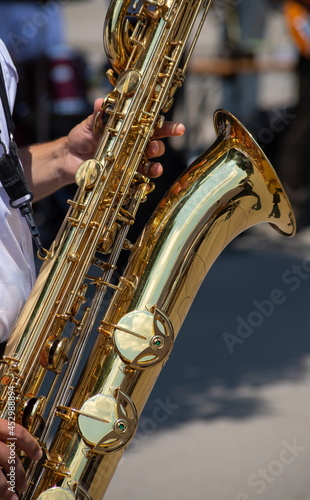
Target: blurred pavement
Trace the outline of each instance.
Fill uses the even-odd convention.
[[[105,496],[105,500],[124,498],[131,500],[155,500],[159,498],[173,500],[257,500],[308,500],[310,496],[310,478],[309,474],[310,448],[309,422],[310,408],[309,388],[310,380],[310,307],[310,241],[309,237],[307,257],[297,249],[278,248],[267,250],[256,244],[254,249],[236,249],[233,244],[221,255],[209,273],[198,294],[178,337],[172,354],[158,380],[143,414],[137,434],[124,457]],[[272,304],[273,290],[278,290],[279,304]]]

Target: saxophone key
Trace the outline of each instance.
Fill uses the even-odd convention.
[[[111,227],[105,227],[103,231],[103,236],[99,239],[97,249],[97,251],[105,255],[110,253],[111,250],[113,246],[119,227],[117,223],[113,223]]]
[[[31,397],[25,398],[19,405],[16,417],[19,422],[21,422],[24,427],[35,436],[40,436],[44,428],[45,420],[43,416],[46,406],[46,397],[42,396],[37,398]]]
[[[97,257],[95,257],[92,262],[92,264],[96,266],[102,270],[102,271],[113,270],[117,269],[117,266],[102,260]]]
[[[73,227],[78,227],[80,225],[81,228],[85,228],[85,223],[80,224],[80,220],[76,218],[72,217],[67,217],[66,220],[70,223],[71,223]]]
[[[130,280],[124,276],[120,276],[119,280],[120,284],[126,285],[125,286],[128,288],[136,289],[137,285],[137,281],[135,280],[133,281],[132,279]],[[121,287],[122,289],[123,291],[123,287]]]
[[[45,368],[58,374],[61,373],[63,367],[68,360],[68,354],[70,346],[70,339],[67,337],[62,337],[64,338],[48,341],[43,350],[44,356],[41,356],[41,363]]]
[[[78,210],[85,210],[87,206],[85,203],[81,203],[74,200],[68,199],[67,202],[67,204]]]
[[[149,311],[139,310],[133,311],[125,315],[115,326],[113,334],[113,342],[116,350],[122,360],[132,368],[142,370],[148,368],[164,361],[169,355],[174,343],[174,336],[172,324],[169,319],[164,313],[154,306]]]
[[[81,305],[87,302],[86,296],[88,288],[88,284],[83,284],[78,290],[76,293],[75,299],[71,307],[70,312],[71,317],[75,317],[80,309]]]
[[[118,78],[116,82],[116,86],[115,87],[118,92],[124,96],[131,96],[136,90],[141,79],[141,72],[135,69],[131,69],[123,72]]]
[[[174,102],[174,98],[170,98],[172,99],[168,100],[164,106],[162,111],[165,113],[167,113],[171,108]]]
[[[121,207],[121,208],[117,216],[117,220],[120,222],[123,222],[128,225],[133,225],[135,221],[135,217],[127,210]]]
[[[93,231],[97,231],[100,227],[100,226],[99,222],[95,221],[90,221],[89,226],[89,228]]]
[[[40,494],[37,500],[76,500],[77,497],[74,492],[62,487],[54,487],[47,490]],[[88,496],[84,496],[85,500],[89,500],[87,499],[93,500]],[[80,496],[79,496],[78,498],[84,498]],[[50,466],[49,468],[53,470]]]
[[[70,252],[67,257],[68,259],[68,261],[73,262],[77,262],[79,259],[79,255],[75,252]]]
[[[65,464],[59,461],[48,459],[47,459],[42,466],[42,467],[50,470],[54,473],[59,476],[66,477],[71,477],[70,473],[71,472],[67,469]],[[44,493],[43,495],[38,498],[45,498]],[[59,498],[59,497],[60,496],[56,497]]]
[[[115,156],[113,152],[111,151],[107,151],[105,154],[104,159],[108,162],[113,162],[115,160]]]
[[[133,249],[134,245],[130,240],[126,239],[125,239],[123,243],[122,249],[124,250],[128,250],[131,251]]]
[[[106,75],[110,84],[114,87],[115,87],[116,81],[115,73],[114,72],[112,68],[110,68],[106,71]]]
[[[100,286],[106,286],[115,290],[119,290],[120,291],[122,290],[119,286],[115,285],[110,282],[106,281],[100,277],[92,277],[88,275],[87,274],[86,279],[90,280],[91,284],[94,284],[99,287]]]
[[[116,451],[125,447],[133,437],[136,431],[138,423],[138,416],[136,408],[132,400],[124,393],[120,390],[116,389],[113,396],[98,394],[90,398],[84,402],[80,410],[75,410],[78,415],[78,425],[80,434],[85,442],[90,448],[90,453],[97,455],[107,454]]]
[[[92,190],[94,187],[97,181],[103,172],[104,168],[102,164],[99,160],[93,159],[89,159],[91,160],[84,161],[80,166],[76,172],[75,176],[75,180],[77,185],[85,190]]]
[[[156,125],[157,128],[162,128],[162,127],[164,124],[165,120],[165,116],[162,114],[160,114],[157,120]]]

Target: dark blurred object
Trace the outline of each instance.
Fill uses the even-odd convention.
[[[50,104],[52,114],[59,115],[72,115],[83,114],[88,111],[89,107],[87,104],[87,89],[86,66],[86,60],[82,55],[71,48],[63,45],[53,47],[46,53],[48,78],[48,93]]]
[[[54,47],[46,53],[47,79],[48,103],[48,111],[50,115],[50,127],[49,138],[53,139],[68,133],[71,128],[79,121],[92,112],[92,107],[88,101],[87,96],[88,87],[87,72],[87,65],[85,57],[80,53],[65,45]]]
[[[17,128],[17,142],[19,146],[54,139],[66,134],[79,120],[91,112],[92,108],[87,99],[87,67],[85,57],[64,44],[52,47],[48,53],[42,55],[35,60],[26,61],[21,64],[16,64],[20,80],[17,93],[14,117]]]
[[[48,108],[47,104],[48,94],[46,51],[52,47],[64,43],[65,37],[65,32],[62,3],[56,0],[44,1],[39,0],[17,1],[13,0],[9,2],[1,2],[0,31],[0,36],[6,45],[19,74],[19,84],[17,90],[16,104],[14,116],[17,128],[16,139],[19,146],[48,139]]]
[[[283,4],[284,13],[286,17],[289,29],[299,51],[299,62],[296,69],[299,81],[296,107],[294,110],[294,115],[286,129],[280,149],[276,160],[276,164],[285,188],[290,198],[297,220],[297,228],[301,229],[306,226],[310,226],[310,174],[309,170],[310,152],[310,144],[309,140],[310,134],[310,62],[310,0],[306,1],[288,1]]]
[[[249,65],[253,65],[253,60],[260,51],[268,12],[266,0],[248,0],[245,2],[231,2],[231,0],[223,0],[223,15],[224,19],[223,28],[223,46],[221,52],[221,56],[225,59],[231,59],[238,68],[238,61],[247,61]],[[258,82],[259,75],[255,72],[238,72],[238,71],[223,77],[223,107],[231,112],[236,116],[248,127],[251,122],[252,117],[257,110]]]

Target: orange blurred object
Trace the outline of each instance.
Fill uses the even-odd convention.
[[[294,40],[298,47],[302,55],[309,58],[310,56],[310,0],[304,2],[309,5],[309,7],[303,6],[299,2],[293,1],[286,1],[284,4],[284,13],[286,18]]]

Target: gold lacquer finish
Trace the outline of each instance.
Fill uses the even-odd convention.
[[[132,245],[127,239],[128,228],[134,223],[139,205],[151,190],[149,180],[137,172],[139,164],[145,160],[144,151],[156,125],[162,122],[161,113],[171,105],[175,91],[182,83],[192,44],[183,68],[178,67],[184,48],[198,16],[202,15],[199,27],[195,29],[194,44],[211,2],[195,0],[150,0],[135,3],[113,0],[109,9],[105,31],[105,46],[113,68],[108,74],[115,87],[106,99],[103,110],[108,118],[104,128],[101,121],[103,112],[97,116],[96,131],[103,130],[96,157],[83,163],[76,176],[79,188],[60,231],[47,256],[33,291],[17,324],[6,350],[2,365],[0,403],[3,417],[7,417],[7,393],[15,391],[16,418],[39,438],[46,454],[39,464],[30,463],[28,474],[31,484],[22,499],[59,500],[83,499],[101,500],[125,448],[135,434],[140,414],[164,363],[168,358],[183,321],[199,287],[211,265],[226,245],[238,234],[254,224],[268,221],[275,229],[288,236],[294,235],[295,223],[291,208],[280,183],[266,157],[243,126],[229,113],[219,110],[215,115],[215,125],[218,136],[213,146],[194,162],[175,183],[161,202],[137,242]],[[122,248],[132,251],[127,267],[121,276],[116,264]],[[48,450],[46,444],[52,434],[54,439]],[[109,293],[112,297],[103,312]]]
[[[215,125],[218,135],[215,144],[193,163],[176,182],[159,205],[135,246],[128,264],[99,327],[102,337],[98,338],[77,386],[71,402],[71,407],[84,409],[88,416],[93,415],[93,421],[84,425],[92,428],[93,438],[88,437],[69,423],[64,422],[57,433],[50,451],[52,455],[58,453],[66,439],[71,442],[62,456],[71,471],[70,480],[65,478],[60,484],[69,488],[72,480],[77,486],[87,490],[90,498],[98,499],[102,497],[128,440],[126,434],[129,424],[136,425],[136,416],[140,414],[167,357],[188,310],[209,268],[228,243],[241,232],[257,223],[268,222],[277,230],[287,236],[294,235],[295,223],[290,205],[270,163],[244,127],[231,114],[219,110],[215,115]],[[96,424],[96,414],[107,420],[106,430]],[[128,397],[117,409],[119,393]],[[89,474],[94,468],[97,472],[93,478]],[[57,489],[51,489],[48,494],[57,493]],[[85,452],[85,442],[90,448]],[[123,431],[124,442],[120,442]]]

